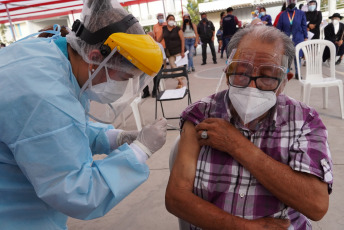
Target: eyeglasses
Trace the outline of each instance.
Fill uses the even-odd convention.
[[[260,76],[254,77],[241,74],[232,74],[234,75],[229,75],[229,84],[234,87],[240,88],[244,88],[248,87],[252,80],[253,81],[254,81],[256,86],[259,90],[266,91],[273,91],[277,89],[280,84],[281,80],[280,78],[264,76]]]
[[[232,61],[228,66],[225,71],[228,78],[229,84],[234,87],[240,88],[244,88],[248,87],[252,80],[254,81],[256,86],[259,90],[266,91],[273,91],[277,89],[284,78],[286,73],[286,68],[282,66],[271,65],[265,64],[254,68],[252,63],[243,61]],[[255,72],[257,76],[252,77],[253,72]]]

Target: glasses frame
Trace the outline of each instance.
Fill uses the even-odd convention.
[[[263,76],[259,76],[253,77],[246,74],[243,74],[238,73],[234,74],[227,74],[228,77],[228,81],[231,86],[238,88],[247,88],[251,82],[252,81],[256,82],[255,83],[256,88],[262,91],[274,91],[279,87],[282,80],[280,79],[282,78],[273,77]],[[266,89],[261,89],[257,84],[257,79],[263,79],[261,78],[270,79],[274,79],[278,81],[278,85],[273,89],[265,90]],[[230,79],[231,76],[235,76],[237,75],[244,76],[250,79],[247,84],[246,86],[242,86],[232,85],[229,79]]]
[[[240,72],[236,73],[227,73],[229,66],[234,62],[241,62],[249,64],[253,65],[252,64],[252,63],[246,61],[232,60],[234,61],[230,62],[224,70],[225,73],[228,78],[228,81],[229,85],[230,85],[237,88],[247,88],[251,82],[252,81],[256,82],[255,83],[256,88],[262,91],[275,91],[280,85],[283,79],[284,80],[285,79],[287,72],[287,68],[283,66],[278,66],[267,64],[269,65],[259,65],[262,66],[273,66],[281,69],[285,75],[281,78],[277,77],[261,76],[256,76],[254,77],[250,75],[243,73]],[[262,79],[260,78],[273,79],[274,79],[278,81],[278,84],[274,89],[268,90],[261,89],[257,84],[257,79]],[[248,78],[249,78],[249,80],[246,86],[242,86],[232,85],[230,81],[230,77],[236,75],[244,76]],[[260,67],[255,67],[252,69],[257,69]]]

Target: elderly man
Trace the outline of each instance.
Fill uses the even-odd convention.
[[[181,125],[182,129],[177,158],[173,167],[166,192],[166,206],[168,211],[190,223],[190,229],[262,229],[288,229],[311,229],[310,219],[317,221],[321,219],[327,211],[329,203],[329,194],[332,189],[332,164],[327,139],[327,131],[318,114],[314,109],[283,94],[283,90],[288,81],[287,73],[294,56],[294,47],[292,41],[284,34],[273,27],[261,26],[250,26],[237,32],[230,41],[228,48],[230,55],[226,72],[229,89],[208,97],[189,106],[181,115]]]

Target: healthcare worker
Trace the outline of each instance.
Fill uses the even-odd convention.
[[[144,161],[164,145],[166,136],[166,120],[161,119],[145,127],[137,134],[114,129],[111,125],[106,125],[89,121],[89,99],[100,103],[107,104],[117,113],[116,108],[121,109],[124,102],[142,90],[145,82],[159,71],[162,64],[162,55],[160,49],[149,35],[145,35],[136,18],[126,12],[117,2],[108,0],[89,0],[84,2],[80,21],[76,21],[66,38],[59,35],[59,26],[54,26],[53,37],[41,38],[30,38],[14,43],[0,51],[0,222],[0,230],[35,229],[66,229],[67,216],[86,220],[103,216],[131,192],[148,178],[149,170]],[[101,160],[93,161],[92,155],[105,153],[109,155]]]

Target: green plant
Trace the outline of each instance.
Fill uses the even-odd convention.
[[[189,13],[193,23],[198,24],[200,20],[199,7],[198,8],[199,3],[203,3],[206,1],[204,0],[188,0],[187,7],[188,13]]]

